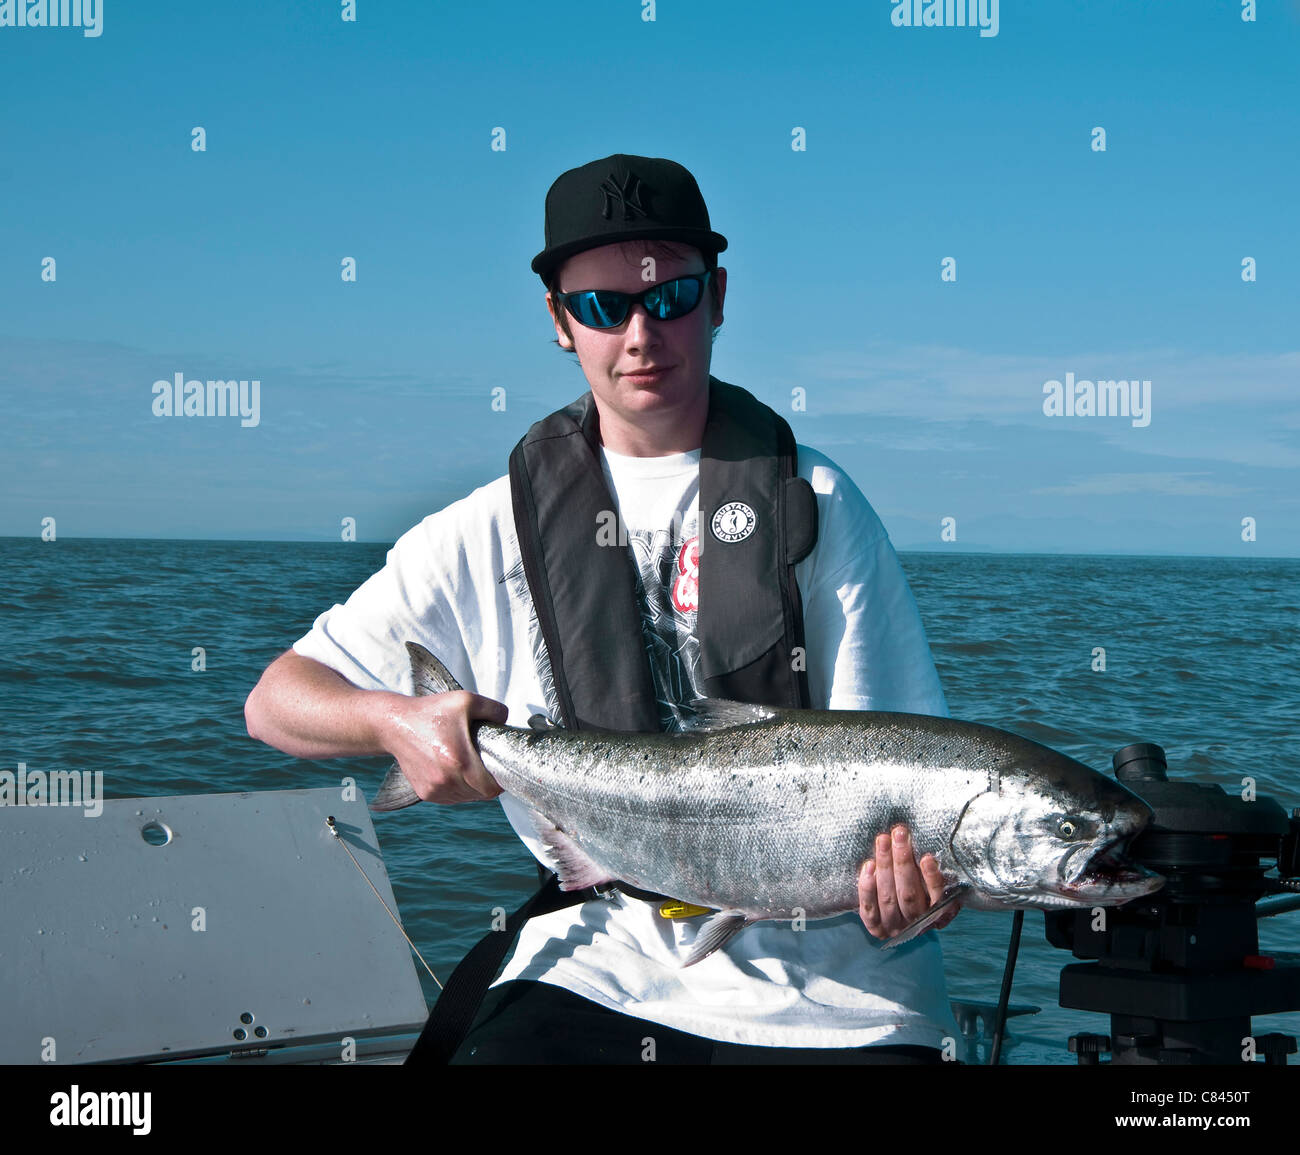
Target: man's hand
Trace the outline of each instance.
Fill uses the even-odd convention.
[[[509,711],[504,704],[466,690],[416,697],[355,687],[330,667],[289,650],[271,663],[246,701],[245,714],[250,736],[297,757],[317,759],[392,754],[420,799],[446,803],[474,801],[495,797],[504,792],[487,772],[470,737],[470,722],[475,719],[504,723]]]
[[[879,834],[876,839],[875,858],[864,863],[858,878],[860,913],[868,932],[880,939],[892,938],[927,912],[942,895],[945,885],[941,870],[934,856],[928,853],[917,864],[908,828],[898,824],[891,834]],[[932,929],[941,929],[954,919],[960,908],[955,908],[941,915]]]
[[[470,720],[485,720],[504,725],[509,711],[505,704],[464,690],[429,696],[389,698],[379,730],[385,748],[395,757],[409,783],[422,800],[447,804],[492,799],[504,792],[483,765],[469,732]]]

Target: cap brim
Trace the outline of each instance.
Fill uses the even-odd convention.
[[[668,240],[690,245],[704,251],[717,253],[726,250],[728,243],[724,236],[709,230],[686,230],[679,228],[666,227],[662,229],[646,228],[576,241],[544,250],[533,258],[530,268],[548,283],[556,268],[569,258],[581,252],[627,241],[648,240]]]

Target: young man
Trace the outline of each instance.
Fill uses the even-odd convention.
[[[561,347],[576,352],[591,393],[533,427],[512,455],[508,474],[428,518],[397,541],[384,567],[268,668],[245,707],[250,734],[301,758],[392,753],[422,799],[452,804],[502,795],[478,758],[468,730],[473,718],[520,725],[543,711],[569,725],[648,730],[674,728],[676,706],[704,696],[813,707],[947,714],[916,606],[884,529],[856,487],[828,458],[795,443],[784,420],[743,391],[710,377],[712,331],[721,323],[728,276],[716,259],[728,241],[713,231],[694,177],[672,161],[617,154],[562,174],[546,196],[546,248],[534,259]],[[943,889],[933,857],[916,862],[905,829],[882,833],[859,881],[861,912],[805,925],[757,923],[692,969],[678,965],[702,919],[666,919],[657,901],[629,889],[530,919],[456,1061],[641,1062],[652,1037],[654,1061],[935,1061],[943,1036],[953,1034],[936,935],[884,953],[863,932],[885,939],[925,912]],[[471,690],[413,699],[405,641],[425,644]],[[541,861],[548,859],[523,807],[504,794],[500,802],[520,838]]]

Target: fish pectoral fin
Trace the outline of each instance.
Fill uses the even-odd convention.
[[[532,823],[546,847],[550,850],[554,868],[559,878],[559,890],[567,892],[615,881],[608,869],[599,865],[565,832],[550,819],[536,810],[530,810]]]
[[[374,799],[370,805],[372,811],[381,812],[397,810],[412,805],[421,801],[396,762],[389,770]]]
[[[682,965],[683,969],[689,967],[702,960],[720,948],[739,932],[756,920],[747,917],[741,910],[724,910],[713,915],[700,930],[692,945],[691,951]]]
[[[958,883],[947,887],[936,904],[922,916],[907,926],[897,935],[881,943],[881,949],[891,949],[911,941],[928,929],[955,904],[960,905],[963,897],[970,888],[967,884]]]

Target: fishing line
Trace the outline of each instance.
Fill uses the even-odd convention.
[[[384,901],[382,897],[368,877],[337,829],[334,816],[327,816],[326,824],[330,832],[348,854],[365,880],[412,949],[441,992],[443,986],[425,960],[413,942],[405,931],[397,917]]]
[[[1024,914],[1023,910],[1017,909],[1014,913],[1012,931],[997,1010],[996,1022],[988,1065],[997,1065],[999,1060],[1014,969],[1017,956]]]

